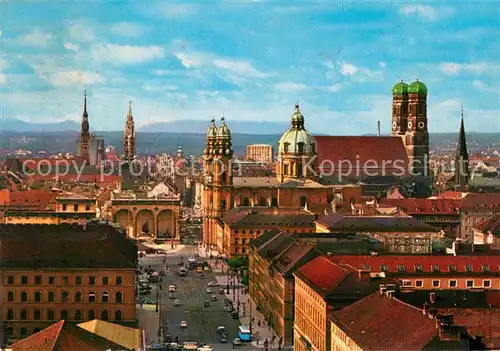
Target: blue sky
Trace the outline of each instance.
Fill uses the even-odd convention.
[[[229,125],[231,120],[288,121],[298,100],[306,120],[306,127],[315,133],[344,134],[374,133],[378,119],[384,131],[389,131],[391,123],[391,87],[401,79],[410,82],[418,78],[429,87],[428,106],[430,132],[458,131],[461,105],[464,106],[466,130],[479,132],[500,131],[500,4],[494,1],[456,2],[374,2],[224,1],[215,2],[119,1],[72,2],[68,1],[25,2],[5,1],[0,3],[1,57],[1,113],[3,118],[16,118],[33,122],[45,121],[80,120],[83,92],[87,86],[90,124],[93,130],[123,130],[129,100],[132,100],[136,125],[168,120],[193,119],[209,119],[224,113]]]

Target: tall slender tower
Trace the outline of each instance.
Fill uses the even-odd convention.
[[[469,176],[470,176],[469,165],[469,160],[466,142],[464,123],[463,112],[463,107],[461,113],[461,121],[459,133],[458,137],[457,148],[455,156],[455,187],[457,191],[467,191]]]
[[[80,155],[85,162],[90,162],[89,147],[90,135],[89,130],[89,126],[87,109],[86,90],[84,92],[84,105],[83,110],[81,127],[80,142]]]
[[[213,165],[216,146],[217,131],[217,127],[215,123],[215,119],[212,119],[206,137],[206,146],[204,151],[203,164],[203,172],[204,180],[202,204],[204,217],[203,218],[203,245],[207,250],[212,245],[211,234],[213,226],[212,212],[213,206]]]
[[[395,84],[392,90],[393,95],[392,114],[392,126],[390,136],[404,136],[406,132],[407,128],[408,114],[408,85],[401,80],[401,81]]]
[[[429,170],[429,139],[427,123],[427,106],[426,102],[427,96],[427,89],[426,85],[418,80],[414,82],[408,87],[408,114],[405,138],[405,144],[411,168],[414,176],[427,177],[430,175]]]
[[[134,123],[133,115],[132,114],[131,101],[129,101],[129,107],[124,133],[123,144],[123,148],[124,152],[123,155],[123,159],[131,162],[135,158],[136,154],[136,137]]]

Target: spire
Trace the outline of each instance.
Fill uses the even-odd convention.
[[[463,112],[463,108],[462,106],[461,115],[461,121],[458,139],[457,148],[457,156],[467,157],[468,159],[468,154],[466,142],[465,132],[464,123]]]
[[[128,119],[132,119],[133,117],[132,112],[131,101],[129,101],[129,108],[127,116]]]
[[[83,113],[83,117],[86,118],[88,117],[87,108],[87,103],[86,96],[87,98],[86,90],[85,88],[84,93],[84,102]]]
[[[465,191],[468,184],[468,179],[470,174],[469,169],[469,160],[466,141],[464,123],[463,110],[463,106],[461,109],[461,121],[459,133],[457,143],[457,148],[455,158],[455,185],[457,191]]]

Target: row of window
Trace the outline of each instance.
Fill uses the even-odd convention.
[[[74,204],[73,207],[73,211],[77,212],[79,208],[79,205],[78,204]],[[85,209],[86,211],[90,211],[91,206],[89,204],[85,204]],[[63,204],[62,206],[62,210],[65,211],[67,211],[67,204]]]
[[[16,302],[16,297],[14,291],[7,291],[7,302]],[[63,291],[60,295],[60,302],[69,302],[69,292]],[[28,302],[29,300],[28,292],[24,291],[20,293],[20,302]],[[42,292],[35,292],[33,295],[33,302],[42,302]],[[101,295],[101,302],[105,303],[110,302],[110,298],[108,292],[103,292]],[[55,302],[56,300],[55,292],[47,292],[47,302]],[[123,302],[123,292],[116,292],[114,302],[119,303]],[[74,296],[74,302],[83,302],[83,294],[80,292],[76,292]],[[89,292],[88,297],[88,302],[96,302],[96,294],[93,292]]]
[[[397,271],[401,273],[407,272],[407,266],[403,264],[399,264],[397,267]],[[413,265],[414,272],[424,272],[423,265],[419,264]],[[441,266],[436,264],[431,266],[431,271],[435,273],[441,272]],[[474,268],[472,264],[465,264],[465,272],[474,272]],[[380,271],[385,272],[389,272],[389,265],[385,264],[380,264]],[[448,265],[448,272],[457,272],[457,265]],[[481,265],[482,272],[490,272],[490,268],[489,265]],[[372,266],[369,264],[363,264],[363,270],[368,271],[372,271]]]
[[[490,288],[491,286],[491,280],[483,280],[482,286],[474,286],[474,280],[467,280],[466,283],[466,287],[469,288],[475,288],[473,287],[480,288]],[[456,288],[457,286],[457,280],[449,280],[448,283],[448,287],[451,288]],[[432,283],[432,287],[437,288],[441,287],[440,286],[440,280],[433,280]],[[423,287],[423,280],[415,280],[415,286],[418,287]],[[409,280],[403,280],[402,283],[403,286],[411,286],[412,284],[413,283]]]
[[[34,282],[33,280],[34,285],[42,285],[43,281],[42,276],[34,276]],[[47,283],[49,285],[56,285],[56,276],[48,276]],[[21,276],[21,285],[29,285],[29,276]],[[91,275],[88,279],[88,285],[96,285],[97,278]],[[70,277],[66,276],[62,276],[61,281],[62,285],[69,285]],[[8,285],[14,285],[16,282],[15,276],[8,276]],[[81,276],[76,276],[74,283],[76,285],[82,285],[83,280]],[[102,277],[101,281],[102,285],[109,285],[109,277]],[[122,277],[115,277],[115,285],[122,285],[123,281]]]
[[[42,312],[44,312],[40,309],[36,309],[32,310],[32,314],[30,317],[30,310],[26,309],[21,309],[19,315],[19,320],[44,320],[55,321],[60,319],[63,320],[77,320],[75,321],[83,320],[83,312],[80,310],[76,310],[72,316],[70,316],[69,311],[65,310],[60,311],[60,316],[56,319],[56,313],[54,309],[48,309],[46,312],[45,319],[43,319]],[[11,321],[16,320],[16,312],[12,309],[7,309],[7,317],[6,319]],[[109,320],[109,314],[108,310],[102,310],[100,314],[100,320]],[[114,320],[118,321],[122,320],[122,310],[116,310],[114,314]],[[91,320],[96,319],[95,311],[91,309],[87,313],[87,320]]]

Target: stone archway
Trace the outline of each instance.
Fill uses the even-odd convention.
[[[157,224],[158,230],[157,232],[159,237],[173,238],[177,238],[176,223],[176,213],[171,210],[163,210],[158,213],[157,220]]]
[[[134,232],[134,221],[132,212],[126,209],[120,209],[114,214],[113,221],[121,226],[129,236],[134,237],[135,233]]]
[[[136,237],[143,235],[146,235],[152,237],[156,237],[156,228],[154,215],[152,211],[147,209],[144,209],[137,212],[135,219],[136,226],[135,231]],[[147,231],[147,234],[143,233]]]

